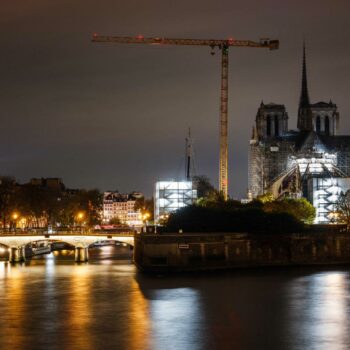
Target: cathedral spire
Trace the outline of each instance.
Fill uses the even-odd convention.
[[[313,123],[312,118],[313,120],[310,104],[307,81],[306,58],[306,53],[305,42],[304,40],[303,51],[303,57],[302,80],[302,86],[299,105],[298,116],[298,129],[302,131],[311,131],[313,127]]]
[[[300,100],[299,104],[299,108],[307,108],[310,104],[308,89],[307,80],[306,60],[306,53],[305,42],[304,40],[303,49],[303,59],[302,78],[302,84]]]

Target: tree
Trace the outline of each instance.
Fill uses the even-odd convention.
[[[345,194],[342,192],[336,205],[336,212],[333,214],[334,216],[335,221],[346,224],[349,229],[350,225],[350,190],[347,190]]]
[[[101,214],[103,202],[103,196],[97,188],[92,190],[76,190],[73,192],[64,193],[60,202],[60,211],[59,220],[62,225],[67,226],[77,224],[76,219],[77,213],[81,212],[84,213],[84,218],[83,222],[88,226],[92,226],[101,223]]]
[[[191,205],[180,209],[170,214],[167,224],[167,230],[170,232],[177,232],[181,229],[184,232],[248,232],[257,233],[280,234],[284,234],[301,231],[304,225],[294,217],[288,213],[282,212],[266,212],[261,208],[244,205],[241,207],[207,207],[196,205]]]
[[[203,175],[199,175],[201,176],[194,176],[193,179],[194,187],[196,188],[197,192],[197,204],[204,207],[209,206],[215,206],[220,202],[225,202],[224,199],[223,195],[217,190],[214,187],[210,182],[209,178]]]
[[[57,200],[57,194],[50,189],[35,185],[22,185],[18,193],[18,198],[20,210],[22,216],[26,216],[28,221],[32,221],[35,227],[40,227],[40,221],[44,220],[46,224],[50,221],[54,210],[53,205]]]
[[[103,195],[100,191],[96,189],[91,189],[93,190],[82,191],[83,195],[82,198],[83,202],[85,199],[85,204],[87,216],[87,224],[89,225],[93,225],[100,224],[101,222],[101,214],[103,206]]]
[[[18,192],[18,188],[14,178],[10,177],[1,177],[0,180],[0,218],[2,222],[3,227],[5,228],[10,220],[11,215],[13,211],[18,210],[17,206],[17,200],[16,193]]]
[[[256,200],[259,201],[264,204],[269,202],[273,202],[275,199],[275,197],[270,193],[265,193],[265,194],[257,196]]]
[[[264,212],[281,213],[285,213],[289,214],[293,216],[298,220],[302,221],[304,223],[308,224],[312,224],[315,218],[316,214],[316,210],[311,203],[304,198],[296,199],[289,198],[285,198],[281,200],[266,201],[263,207]]]
[[[140,210],[142,216],[146,214],[149,214],[149,217],[147,219],[147,221],[153,221],[154,219],[154,198],[146,199],[145,197],[141,197],[141,198],[136,199],[135,203],[134,208],[135,211]]]
[[[112,225],[120,225],[121,223],[120,219],[118,218],[120,217],[114,216],[116,217],[113,217],[109,220],[109,224]]]

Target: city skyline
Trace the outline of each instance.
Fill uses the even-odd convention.
[[[71,4],[67,1],[44,5],[38,0],[29,5],[5,4],[0,26],[5,36],[2,48],[1,80],[0,84],[2,113],[1,147],[2,175],[12,175],[22,182],[34,177],[61,177],[69,187],[97,187],[102,190],[118,189],[122,192],[139,190],[150,196],[157,179],[177,178],[185,174],[184,153],[187,130],[190,126],[193,134],[198,174],[206,174],[217,188],[219,155],[218,130],[220,82],[220,55],[210,56],[210,49],[203,48],[108,46],[90,43],[92,33],[111,35],[134,35],[178,37],[258,39],[262,36],[280,40],[280,49],[276,52],[230,49],[229,86],[229,195],[236,197],[244,196],[247,186],[248,147],[252,124],[261,101],[284,104],[289,113],[291,129],[296,129],[296,118],[301,85],[302,47],[304,35],[307,43],[309,85],[312,103],[331,98],[338,106],[341,118],[340,133],[349,134],[350,122],[347,117],[350,109],[346,94],[349,81],[349,48],[344,45],[349,31],[347,21],[350,5],[345,1],[335,1],[337,6],[330,7],[327,1],[310,1],[306,4],[300,1],[282,3],[270,0],[265,2],[251,1],[222,2],[220,8],[210,2],[195,1],[185,7],[183,3],[173,4],[170,12],[165,2],[152,1],[152,6],[123,1],[117,5],[108,0],[97,8],[92,2]]]

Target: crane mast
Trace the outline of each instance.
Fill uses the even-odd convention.
[[[164,45],[175,45],[206,46],[212,48],[212,53],[215,48],[221,49],[221,86],[220,109],[220,125],[219,123],[220,147],[219,176],[219,190],[222,194],[225,200],[228,198],[228,57],[229,47],[239,47],[266,48],[273,50],[278,49],[279,45],[279,41],[266,38],[262,39],[258,42],[247,40],[237,40],[232,38],[224,40],[208,39],[185,39],[163,38],[158,37],[150,38],[146,38],[141,35],[134,37],[112,36],[102,36],[94,34],[91,42],[104,43],[135,44]]]

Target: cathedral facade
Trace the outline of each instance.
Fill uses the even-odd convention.
[[[350,188],[350,136],[339,136],[339,114],[337,106],[332,101],[326,102],[310,103],[307,80],[306,59],[304,46],[303,57],[302,83],[298,114],[297,131],[288,129],[288,114],[284,105],[271,103],[267,104],[262,103],[258,109],[250,143],[249,166],[249,196],[253,198],[266,193],[272,193],[275,198],[288,197],[305,197],[316,207],[316,223],[325,223],[333,221],[336,214],[336,204],[340,194]]]

